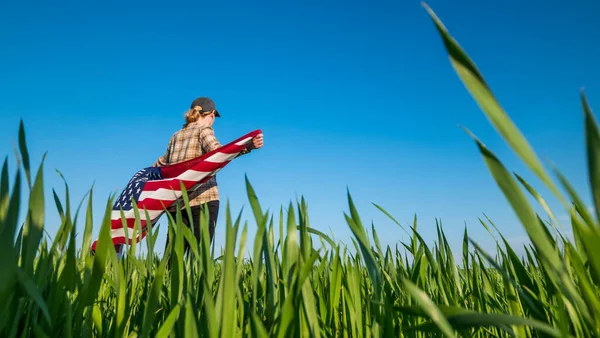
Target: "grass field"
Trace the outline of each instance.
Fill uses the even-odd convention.
[[[556,229],[557,221],[543,198],[517,174],[511,173],[485,145],[467,129],[495,181],[521,222],[532,243],[521,258],[501,235],[494,250],[482,250],[465,229],[461,263],[456,261],[441,227],[437,226],[438,241],[429,248],[419,234],[417,224],[397,224],[409,232],[410,242],[400,244],[403,250],[380,246],[375,228],[365,228],[349,194],[346,221],[353,234],[354,253],[309,226],[306,200],[285,206],[273,214],[264,211],[249,181],[246,187],[255,223],[242,225],[241,218],[226,207],[226,245],[218,258],[209,248],[206,230],[198,243],[187,228],[180,226],[180,215],[168,224],[174,238],[164,256],[139,254],[139,245],[147,245],[147,252],[154,252],[155,230],[143,242],[130,248],[123,259],[118,259],[109,237],[111,197],[107,201],[96,255],[90,256],[88,250],[76,250],[76,243],[87,249],[92,241],[92,189],[80,207],[72,210],[66,183],[66,200],[54,199],[63,223],[50,242],[44,234],[44,161],[35,172],[30,166],[23,123],[19,130],[19,169],[11,180],[6,159],[0,176],[0,331],[1,337],[272,337],[513,337],[591,337],[600,334],[600,225],[600,134],[583,92],[581,96],[589,170],[590,193],[596,206],[592,213],[556,168],[551,168],[556,184],[529,144],[497,102],[475,65],[425,4],[441,36],[452,66],[487,118],[513,150],[570,214],[573,243]],[[26,205],[25,224],[18,224],[20,206]],[[192,245],[191,255],[183,256],[184,240]],[[256,236],[248,239],[245,229],[256,226]],[[248,248],[252,254],[249,260],[238,259]],[[28,196],[20,196],[22,184],[30,189]],[[74,224],[80,211],[86,224]],[[491,232],[495,225],[488,219],[483,223]],[[544,215],[537,215],[533,206],[543,207]],[[315,240],[321,242],[320,249],[314,249]]]

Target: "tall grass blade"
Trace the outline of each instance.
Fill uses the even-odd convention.
[[[186,297],[185,318],[185,332],[184,336],[187,338],[195,338],[199,337],[199,333],[195,310],[191,303],[190,297]]]
[[[441,36],[449,57],[451,64],[466,87],[491,123],[502,136],[515,152],[524,162],[548,187],[566,206],[564,198],[560,193],[541,164],[535,152],[520,131],[516,126],[497,101],[488,85],[474,63],[454,38],[448,32],[446,28],[429,6],[422,2],[423,6],[429,14],[433,21]]]
[[[32,276],[35,256],[43,234],[44,220],[45,213],[43,179],[43,163],[46,155],[44,155],[36,176],[35,182],[31,191],[31,195],[29,201],[29,208],[23,231],[22,264],[23,269],[28,275]]]
[[[89,250],[86,249],[91,247],[93,224],[93,206],[92,208],[93,200],[93,186],[89,191],[89,196],[88,201],[85,218],[85,226],[83,236],[81,258],[82,261],[85,262],[88,256]]]
[[[18,251],[19,245],[15,246],[14,239],[19,213],[19,209],[21,194],[21,173],[17,171],[15,180],[7,210],[2,233],[0,237],[0,251],[2,259],[0,259],[0,268],[2,272],[0,275],[0,302],[10,296],[10,291],[17,282],[16,270],[18,267]]]
[[[31,190],[32,186],[31,173],[30,164],[30,160],[26,140],[26,135],[23,120],[20,120],[18,136],[19,140],[19,146],[22,163],[26,178],[29,189]]]
[[[79,295],[84,298],[81,300],[82,306],[89,306],[93,304],[98,294],[106,268],[106,264],[110,249],[114,251],[114,247],[110,235],[110,223],[113,197],[111,197],[106,204],[104,217],[101,226],[93,261],[92,269],[91,273],[87,279],[84,287],[85,293]]]
[[[590,184],[592,191],[592,195],[594,203],[596,215],[600,219],[600,145],[600,133],[596,122],[587,101],[585,94],[582,89],[581,94],[581,100],[585,117],[585,131],[589,179]]]
[[[481,153],[491,173],[494,178],[523,225],[531,240],[536,249],[542,258],[540,263],[543,265],[553,283],[558,287],[562,288],[564,292],[570,300],[580,306],[584,305],[583,300],[578,293],[573,282],[566,273],[565,267],[546,229],[529,204],[518,185],[493,153],[486,148],[479,140],[472,135],[475,139]]]
[[[444,315],[436,305],[432,301],[428,295],[414,284],[407,279],[403,279],[402,282],[407,291],[418,303],[423,312],[426,313],[433,322],[442,332],[446,337],[456,337],[454,330]]]
[[[10,197],[9,192],[9,187],[8,164],[8,158],[6,157],[2,167],[2,170],[0,178],[0,236],[3,231],[5,226],[5,222],[7,215]]]
[[[167,260],[162,259],[153,280],[148,298],[148,302],[145,307],[144,312],[144,317],[142,325],[142,337],[150,337],[150,334],[155,326],[155,317],[157,308],[158,308],[161,297]],[[172,311],[169,317],[177,317],[179,309],[175,303],[175,307]],[[170,332],[171,328],[165,323],[161,329],[163,333]]]
[[[550,208],[543,197],[523,178],[519,175],[515,173],[514,174],[515,176],[518,180],[525,188],[536,200],[543,208],[546,213],[548,214],[551,219],[556,225],[560,225]],[[558,232],[558,228],[557,230],[552,224],[553,229]]]
[[[350,194],[347,190],[347,195],[350,212],[351,217],[344,213],[344,215],[349,226],[360,247],[360,251],[362,254],[374,289],[375,297],[379,300],[380,294],[380,287],[382,278],[376,261],[373,252],[371,251],[366,232],[363,226]]]
[[[162,324],[157,332],[155,337],[158,338],[167,338],[172,332],[180,313],[180,307],[179,305],[175,305],[171,312]]]
[[[507,314],[485,313],[481,313],[456,307],[439,306],[440,312],[446,317],[449,324],[458,331],[462,331],[471,328],[485,326],[491,326],[499,328],[505,331],[512,332],[509,326],[524,326],[533,328],[551,337],[563,337],[560,331],[550,325],[531,319]],[[406,331],[411,332],[421,330],[429,332],[433,332],[432,328],[434,327],[434,323],[427,323],[411,328]],[[425,312],[419,308],[413,307],[411,308],[398,308],[398,310],[416,315],[425,316]]]

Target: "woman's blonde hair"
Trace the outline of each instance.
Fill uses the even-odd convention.
[[[214,112],[212,111],[208,111],[202,112],[202,107],[198,106],[195,106],[195,107],[188,110],[185,114],[185,123],[183,126],[184,128],[188,126],[188,125],[197,121],[201,118],[200,117],[209,115]]]

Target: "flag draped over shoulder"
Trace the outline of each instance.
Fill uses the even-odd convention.
[[[137,243],[146,236],[147,230],[146,211],[148,214],[152,227],[160,217],[170,206],[178,201],[183,205],[182,199],[181,182],[185,187],[187,193],[194,191],[224,167],[252,142],[253,138],[260,134],[262,130],[255,130],[233,141],[199,157],[171,165],[160,167],[151,167],[143,168],[134,175],[113,205],[111,216],[111,236],[113,245],[120,246],[127,244],[131,245],[135,222],[135,213],[132,200],[136,203],[140,214],[141,234],[137,234],[135,239]],[[91,245],[91,250],[95,252],[97,240]],[[127,228],[126,235],[124,224]]]

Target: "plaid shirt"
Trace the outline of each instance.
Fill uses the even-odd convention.
[[[170,140],[165,154],[159,157],[153,165],[154,167],[178,163],[194,158],[198,157],[222,146],[215,136],[213,128],[196,122],[189,125],[174,133]],[[196,190],[196,191],[189,193],[190,206],[194,206],[215,200],[219,200],[219,194],[216,179],[216,175],[214,175]],[[247,154],[251,150],[245,149],[240,155]],[[168,210],[175,211],[176,205],[172,205]]]

